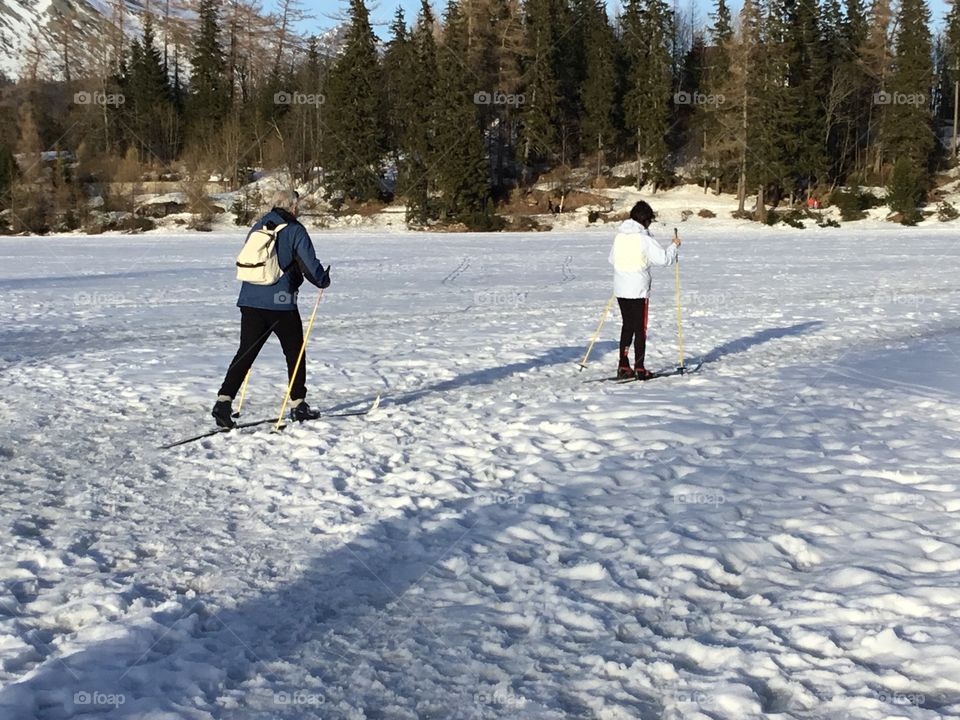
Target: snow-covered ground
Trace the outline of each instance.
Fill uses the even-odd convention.
[[[314,234],[319,254],[334,267],[309,347],[310,401],[323,409],[360,407],[382,392],[382,408],[366,418],[327,419],[283,431],[245,431],[162,452],[156,447],[210,426],[209,407],[238,337],[231,264],[241,234],[0,239],[0,680],[0,718],[324,718],[536,718],[863,719],[960,717],[960,406],[960,241],[948,229],[772,230],[728,224],[689,228],[681,254],[687,356],[705,362],[699,374],[628,385],[584,381],[613,371],[619,318],[610,318],[585,373],[575,368],[610,293],[609,231],[536,235]],[[667,268],[655,281],[648,367],[665,369],[676,362],[673,273]],[[284,387],[280,348],[271,340],[255,367],[243,415],[257,419],[277,412]]]

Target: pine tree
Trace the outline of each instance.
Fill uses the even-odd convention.
[[[524,92],[522,70],[524,56],[525,30],[520,0],[490,0],[491,34],[494,44],[491,51],[493,71],[486,83],[477,90],[489,91],[494,90],[516,98],[517,103],[497,106],[482,106],[478,108],[482,126],[488,131],[488,143],[493,169],[493,191],[497,197],[505,197],[513,183],[516,164],[514,160],[524,109],[518,100]]]
[[[673,101],[670,45],[672,16],[664,0],[627,0],[623,20],[623,40],[629,61],[625,103],[627,128],[635,134],[638,165],[638,187],[649,182],[656,188],[666,184],[671,174],[667,136],[670,130]]]
[[[580,12],[586,14],[584,21],[586,30],[584,34],[585,66],[579,89],[580,103],[583,109],[583,118],[581,128],[581,142],[583,149],[596,150],[598,167],[615,143],[616,135],[617,76],[616,39],[607,16],[603,0],[587,0]]]
[[[873,95],[873,83],[866,71],[861,55],[861,49],[865,46],[868,26],[862,0],[845,0],[842,20],[829,24],[824,41],[830,48],[829,55],[833,64],[827,106],[828,119],[833,119],[827,153],[832,160],[829,170],[832,180],[846,181],[847,176],[862,171],[866,161],[866,148],[871,139],[871,114]],[[830,10],[828,16],[834,15],[835,11]]]
[[[430,201],[436,186],[436,177],[432,166],[438,151],[435,139],[436,127],[435,114],[438,108],[438,60],[437,47],[434,37],[435,19],[427,0],[422,0],[420,12],[411,38],[412,68],[405,82],[406,101],[402,110],[404,119],[401,142],[404,160],[401,166],[401,185],[407,200],[407,221],[423,226],[436,215]]]
[[[145,13],[142,43],[135,38],[131,44],[130,61],[127,70],[128,75],[125,83],[126,97],[124,109],[128,116],[134,132],[130,140],[139,147],[141,159],[154,159],[164,162],[173,158],[176,148],[166,143],[164,126],[173,111],[172,92],[160,52],[156,47],[151,13]]]
[[[785,0],[784,56],[786,60],[787,103],[790,110],[789,124],[783,128],[783,134],[794,151],[783,159],[786,172],[790,177],[786,179],[786,190],[805,189],[809,192],[826,171],[826,157],[823,110],[825,90],[828,86],[827,65],[817,3],[812,0]]]
[[[873,0],[864,34],[864,41],[858,51],[860,66],[863,71],[864,85],[863,89],[864,99],[863,109],[867,111],[864,129],[866,134],[865,145],[870,154],[864,153],[863,166],[865,171],[869,164],[876,177],[881,175],[885,155],[883,134],[877,130],[886,124],[885,118],[889,105],[875,101],[879,93],[886,92],[893,62],[892,49],[889,42],[891,26],[894,18],[890,6],[890,0]]]
[[[414,72],[413,45],[408,32],[403,8],[397,7],[390,29],[391,35],[383,55],[383,73],[384,89],[386,147],[393,156],[395,164],[399,166],[403,129],[408,119],[408,105],[412,99],[407,96],[410,73]]]
[[[888,201],[891,212],[900,214],[902,224],[913,225],[923,217],[918,208],[923,196],[924,174],[924,169],[916,166],[907,155],[898,158],[894,164],[888,189]]]
[[[536,166],[551,160],[563,162],[564,142],[571,127],[565,121],[562,95],[569,76],[559,70],[566,60],[562,54],[564,25],[561,0],[524,0],[524,55],[522,63],[522,88],[525,100],[521,115],[520,137],[524,170],[524,185],[530,180],[530,171]]]
[[[718,53],[722,56],[727,56],[726,47],[733,38],[734,34],[730,9],[725,0],[717,0],[716,9],[711,16],[713,23],[710,30],[711,39],[716,47]],[[726,66],[720,56],[715,61],[715,66],[720,74]]]
[[[478,125],[472,78],[460,59],[465,56],[468,40],[466,22],[458,0],[450,0],[445,12],[442,51],[438,56],[438,85],[436,99],[435,131],[437,154],[431,165],[436,174],[439,197],[440,219],[449,222],[461,222],[473,229],[489,229],[493,223],[493,204],[490,191],[490,171],[484,145],[484,138]]]
[[[916,168],[919,177],[925,180],[929,171],[935,142],[930,104],[930,97],[933,84],[932,43],[929,27],[929,11],[924,0],[901,0],[896,35],[896,61],[883,99],[888,100],[883,128],[884,151],[888,160],[894,162],[903,157],[909,158]]]
[[[703,63],[698,83],[712,102],[701,103],[695,108],[694,127],[702,139],[701,151],[705,164],[705,174],[714,176],[721,184],[729,184],[734,178],[730,139],[732,127],[736,127],[738,121],[728,113],[726,93],[731,91],[731,54],[736,41],[730,10],[725,0],[717,0],[715,11],[711,15],[712,24],[708,32],[713,45],[704,48],[702,57]]]
[[[219,38],[219,0],[200,0],[198,13],[199,19],[191,64],[192,70],[187,101],[187,112],[189,120],[196,133],[206,134],[215,132],[216,125],[225,117],[228,109],[229,81],[225,74],[226,64]]]
[[[324,162],[331,189],[352,200],[363,201],[375,199],[381,194],[382,186],[381,164],[386,134],[384,129],[382,72],[376,46],[377,41],[372,29],[364,0],[350,0],[349,24],[342,52],[329,73],[326,84]]]

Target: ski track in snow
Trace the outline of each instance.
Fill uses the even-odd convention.
[[[237,340],[239,318],[230,268],[239,237],[0,238],[0,287],[7,315],[0,328],[0,718],[31,718],[543,718],[850,718],[960,718],[960,549],[958,545],[960,398],[960,247],[953,231],[797,232],[709,229],[690,233],[681,253],[687,357],[706,361],[698,374],[637,384],[583,383],[614,369],[619,320],[614,310],[584,374],[575,368],[608,295],[610,231],[540,235],[314,235],[320,258],[334,267],[308,350],[310,403],[322,408],[358,408],[382,392],[382,409],[367,417],[322,420],[273,435],[265,429],[212,438],[165,452],[155,447],[209,427],[209,406]],[[676,364],[672,268],[655,275],[648,366],[657,370]],[[244,418],[275,414],[284,389],[282,356],[271,339],[254,368]],[[308,288],[300,304],[306,316],[316,292]]]

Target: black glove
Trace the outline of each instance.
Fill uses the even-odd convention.
[[[331,282],[330,275],[330,266],[328,266],[319,279],[318,286],[319,288],[324,289],[330,286]]]

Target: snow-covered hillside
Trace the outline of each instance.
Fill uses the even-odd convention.
[[[0,72],[12,81],[18,78],[30,62],[34,39],[39,33],[45,43],[53,43],[54,47],[41,46],[40,75],[62,80],[55,55],[60,51],[50,33],[51,22],[68,22],[73,37],[71,51],[75,59],[84,55],[83,39],[99,37],[103,32],[102,19],[107,18],[116,21],[116,3],[111,0],[0,0]],[[149,8],[154,14],[168,11],[175,20],[188,23],[195,17],[187,0],[174,0],[151,4],[143,0],[124,0],[124,26],[128,37],[139,31],[142,13]],[[318,33],[318,48],[322,54],[337,53],[344,37],[345,25],[339,25]]]
[[[319,254],[334,267],[309,347],[309,401],[323,409],[360,407],[382,392],[382,408],[366,418],[319,420],[283,432],[245,431],[162,452],[156,446],[210,426],[209,406],[238,337],[231,266],[240,235],[0,239],[0,286],[7,315],[0,332],[0,718],[33,718],[340,718],[867,719],[960,717],[960,545],[957,541],[960,446],[960,250],[954,230],[775,230],[727,225],[690,228],[681,251],[687,360],[705,363],[697,374],[629,385],[587,381],[612,373],[619,318],[609,320],[584,374],[575,368],[610,292],[608,231],[522,235],[314,234]],[[676,364],[673,273],[668,268],[655,277],[648,367]],[[284,387],[280,348],[271,340],[255,366],[243,415],[257,419],[277,412]]]

